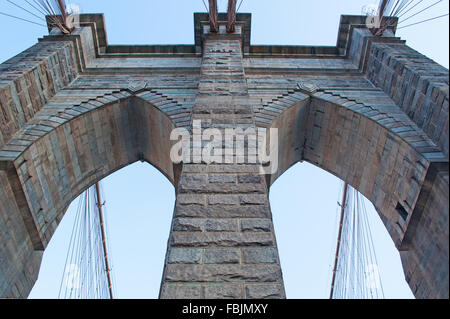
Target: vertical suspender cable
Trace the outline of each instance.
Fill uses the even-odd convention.
[[[332,299],[333,297],[334,288],[336,276],[337,267],[339,258],[339,252],[341,241],[342,230],[344,214],[345,210],[346,203],[347,193],[348,184],[346,182],[344,185],[344,189],[342,201],[341,206],[341,214],[340,218],[339,227],[338,237],[334,265],[332,280],[331,284],[330,297],[328,298]]]
[[[110,298],[113,299],[112,284],[111,275],[109,265],[107,249],[106,240],[105,228],[104,227],[103,212],[102,208],[100,190],[99,183],[96,183],[96,189],[98,213],[99,214],[101,231],[102,240],[104,256],[106,268]]]

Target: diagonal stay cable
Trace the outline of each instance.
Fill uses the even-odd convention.
[[[394,16],[398,5],[402,2],[401,0],[397,0],[394,5],[389,14],[389,16]]]
[[[398,29],[401,29],[412,26],[426,22],[433,20],[434,20],[444,17],[449,16],[449,13],[442,15],[431,18],[421,21],[415,23],[409,24],[408,25],[399,27]]]
[[[410,16],[399,22],[398,24],[400,24],[423,12],[429,9],[439,3],[443,1],[444,0],[439,0],[425,8],[418,12],[414,14],[413,14]]]
[[[37,7],[30,2],[29,0],[25,0],[25,1],[29,6],[33,8],[38,12],[44,16],[46,16],[46,13],[42,11],[42,9],[38,7]]]
[[[236,11],[237,12],[238,12],[244,0],[241,0],[239,5]]]
[[[417,6],[422,2],[423,2],[423,0],[419,0],[416,4],[404,12],[399,15],[399,18],[403,16],[409,12]]]
[[[24,11],[43,21],[46,21],[40,16],[39,16],[23,7],[10,0],[5,0],[8,2]]]
[[[203,3],[205,7],[207,13],[209,14],[209,10],[204,0],[202,0]]]
[[[20,20],[31,23],[37,25],[45,27],[47,27],[47,26],[40,23],[35,22],[22,18],[9,14],[2,12],[0,12],[0,14],[6,16]]]
[[[409,0],[409,2],[402,7],[402,8],[397,11],[396,15],[397,17],[405,10],[415,1],[413,0]]]

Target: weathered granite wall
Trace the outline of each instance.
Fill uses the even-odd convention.
[[[362,17],[342,17],[337,47],[250,46],[250,16],[244,14],[236,35],[202,33],[201,15],[196,15],[196,40],[194,46],[107,46],[102,15],[85,15],[81,28],[69,37],[53,33],[0,67],[0,297],[26,297],[37,277],[42,253],[68,206],[82,191],[100,179],[137,160],[147,161],[158,168],[175,186],[177,197],[160,293],[160,298],[284,298],[285,294],[268,198],[268,187],[297,161],[308,161],[350,183],[373,202],[393,240],[401,252],[406,278],[418,298],[448,298],[448,71],[408,47],[390,31],[383,38],[375,38],[364,28]],[[278,172],[266,175],[259,175],[260,163],[246,164],[191,163],[175,164],[170,160],[170,134],[174,128],[184,128],[194,133],[198,119],[204,128],[216,128],[222,133],[228,128],[279,128]]]
[[[170,235],[160,297],[165,298],[284,298],[285,294],[268,198],[268,188],[264,176],[259,173],[259,164],[238,164],[234,155],[232,163],[205,163],[204,158],[196,164],[183,164],[180,182],[178,186],[174,218]],[[225,137],[225,129],[241,129],[256,128],[252,107],[250,103],[242,61],[242,50],[239,38],[235,39],[219,35],[204,38],[200,82],[192,114],[193,125],[192,130],[194,134],[196,129],[216,129]],[[223,152],[225,147],[221,146]]]

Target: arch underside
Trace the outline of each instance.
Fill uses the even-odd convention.
[[[42,253],[49,242],[70,203],[80,194],[96,182],[124,167],[137,161],[145,161],[157,167],[174,185],[179,174],[177,166],[172,164],[170,157],[170,134],[176,125],[165,113],[138,95],[144,93],[149,96],[151,92],[141,92],[133,95],[125,91],[112,93],[103,103],[96,106],[90,100],[89,109],[86,102],[61,111],[61,104],[57,109],[55,103],[37,114],[25,129],[16,134],[13,142],[22,141],[23,151],[12,160],[4,163],[0,175],[2,183],[1,202],[8,205],[0,208],[10,216],[11,233],[2,236],[8,244],[4,255],[8,256],[10,276],[4,276],[11,281],[2,284],[6,286],[1,292],[6,296],[27,296],[37,278]],[[15,153],[3,150],[3,155],[12,157]],[[17,276],[13,269],[26,269]],[[64,118],[64,114],[72,114],[71,119]],[[64,121],[56,122],[56,116]]]
[[[357,189],[373,203],[398,248],[402,240],[430,165],[434,163],[448,162],[446,156],[436,144],[393,102],[391,98],[365,78],[358,76],[323,76],[273,75],[267,76],[249,73],[248,78],[250,98],[255,104],[255,118],[258,126],[279,129],[279,143],[278,171],[268,178],[270,185],[290,167],[299,161],[308,161],[347,182]],[[399,213],[399,206],[408,213],[408,219],[403,219]]]
[[[307,96],[303,100],[294,102],[291,107],[276,117],[269,125],[261,123],[262,126],[279,128],[280,142],[279,147],[278,172],[270,177],[270,185],[290,167],[299,161],[308,161],[347,182],[369,199],[374,205],[400,253],[407,281],[417,298],[442,297],[448,296],[448,195],[448,158],[433,141],[392,102],[382,91],[372,90],[368,95],[352,90],[335,90],[316,88],[312,91],[296,90],[290,94],[298,96],[300,91]],[[287,95],[279,98],[282,103]]]
[[[176,186],[179,168],[173,165],[169,156],[172,144],[169,139],[171,130],[177,127],[189,127],[196,91],[197,79],[179,78],[179,84],[163,92],[159,89],[151,89],[147,80],[137,79],[132,87],[127,80],[90,75],[80,77],[68,88],[61,91],[5,146],[0,151],[3,168],[0,172],[2,184],[1,202],[10,206],[2,208],[7,212],[19,212],[10,219],[17,229],[23,229],[24,237],[15,239],[16,245],[23,245],[21,258],[14,261],[29,270],[21,276],[23,291],[18,295],[26,296],[36,278],[41,256],[69,204],[86,188],[117,170],[139,160],[148,162],[155,166]],[[448,162],[437,146],[392,101],[386,94],[361,77],[336,77],[326,82],[324,77],[279,78],[275,88],[260,82],[253,84],[254,74],[248,77],[250,101],[254,107],[256,124],[262,127],[279,128],[279,168],[277,173],[267,177],[270,185],[291,166],[300,161],[307,161],[335,175],[355,187],[374,204],[396,245],[400,247],[426,178],[429,167],[434,162]],[[399,206],[408,213],[406,220],[399,212]],[[301,85],[306,79],[313,89]]]

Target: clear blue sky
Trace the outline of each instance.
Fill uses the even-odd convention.
[[[120,298],[156,298],[158,295],[174,202],[174,188],[164,176],[148,164],[136,163],[106,178],[103,183],[106,197],[107,214],[116,286],[116,295]],[[295,165],[271,187],[270,196],[285,285],[288,298],[328,298],[332,260],[334,252],[337,223],[337,202],[341,184],[335,177],[307,163]],[[363,6],[375,0],[318,0],[314,1],[282,0],[244,0],[240,12],[252,12],[252,44],[335,45],[340,14],[360,14]],[[105,13],[109,44],[162,44],[193,43],[193,12],[205,12],[202,0],[160,0],[96,1],[80,0],[72,2],[80,5],[84,13],[101,12]],[[74,212],[72,204],[45,253],[39,279],[30,297],[35,298],[57,298]],[[385,291],[387,298],[411,298],[412,294],[404,281],[398,254],[375,212],[372,208],[373,229]],[[411,46],[448,68],[448,17],[424,24],[399,30],[398,34]],[[0,41],[4,44],[0,51],[0,62],[33,45],[46,32],[46,28],[0,16]],[[0,0],[0,11],[27,17],[26,13],[21,12],[4,0]],[[448,0],[425,14],[424,19],[448,12]],[[220,11],[225,11],[227,1],[219,0]]]

